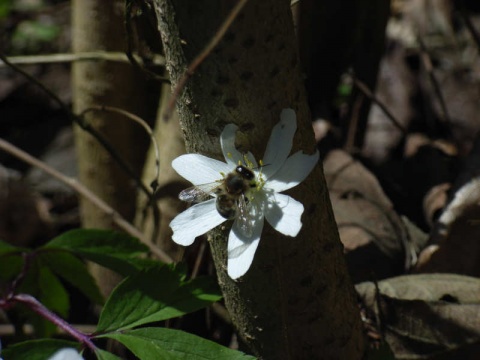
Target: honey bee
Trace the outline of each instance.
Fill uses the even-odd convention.
[[[223,217],[230,220],[236,218],[238,219],[240,227],[246,236],[250,237],[252,233],[252,224],[249,208],[249,200],[246,195],[249,189],[256,187],[254,172],[245,166],[239,164],[233,172],[226,175],[223,179],[210,183],[193,186],[180,192],[178,196],[180,200],[191,203],[196,202],[201,202],[212,196],[216,196],[216,208],[219,214]]]

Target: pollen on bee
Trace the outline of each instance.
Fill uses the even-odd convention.
[[[262,167],[264,166],[263,160],[261,158],[259,161],[259,166]]]
[[[231,153],[229,151],[227,154],[227,157],[232,158],[233,157]]]
[[[248,159],[247,154],[243,154],[243,161],[246,166],[251,169],[254,168],[254,164]],[[243,165],[242,164],[239,160],[239,165]]]

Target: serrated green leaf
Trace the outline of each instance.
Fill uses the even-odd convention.
[[[75,287],[88,297],[93,302],[99,304],[103,304],[103,298],[96,283],[94,278],[92,277],[87,268],[85,263],[84,263],[72,254],[64,251],[58,252],[44,251],[38,253],[43,263],[47,265],[53,272]]]
[[[141,360],[148,360],[152,359],[161,360],[206,360],[210,359],[215,360],[252,360],[256,358],[222,346],[216,343],[182,331],[163,328],[141,328],[143,329],[130,330],[120,333],[115,333],[105,334],[104,337],[112,338],[120,342],[136,355]]]
[[[109,253],[126,257],[132,257],[147,252],[149,249],[135,238],[131,236],[118,232],[110,230],[92,229],[77,229],[68,231],[53,239],[43,247],[48,248],[53,247],[58,248],[69,249],[73,251],[80,250],[88,252],[103,253]]]
[[[57,351],[63,348],[73,348],[77,350],[79,349],[79,344],[75,342],[51,339],[44,339],[42,340],[35,340],[22,342],[8,347],[3,350],[1,356],[6,360],[43,360],[47,359]]]
[[[125,276],[135,273],[138,269],[135,264],[133,259],[139,255],[147,252],[149,249],[135,238],[125,234],[108,230],[76,229],[67,232],[53,239],[42,248],[47,249],[61,249],[70,251],[82,257],[114,271]]]
[[[98,360],[122,360],[122,359],[111,353],[104,350],[98,349],[95,351],[95,355],[96,355]]]
[[[169,319],[173,316],[179,316],[202,308],[222,298],[215,281],[208,278],[198,278],[188,282],[184,282],[184,273],[173,268],[165,265],[140,272],[126,279],[114,289],[101,314],[97,330],[99,332],[104,332],[130,328],[152,322]]]

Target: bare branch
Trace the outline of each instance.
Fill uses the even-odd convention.
[[[53,177],[72,188],[76,192],[91,202],[104,212],[110,215],[113,223],[129,234],[139,239],[142,243],[146,245],[149,249],[157,258],[166,263],[172,263],[173,261],[168,255],[145,238],[143,234],[136,228],[122,217],[119,213],[112,208],[95,194],[85,187],[75,179],[68,177],[10,143],[0,138],[0,149],[13,155],[23,161],[42,170]]]

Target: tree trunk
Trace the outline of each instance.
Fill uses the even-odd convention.
[[[143,91],[144,85],[141,75],[128,64],[108,62],[76,62],[73,66],[72,84],[74,93],[73,102],[74,112],[79,113],[90,107],[106,105],[118,107],[142,116],[142,109],[145,108]],[[136,190],[133,182],[120,168],[107,152],[93,137],[76,126],[75,137],[78,156],[79,176],[81,182],[105,201],[127,219],[132,219],[135,209]],[[124,24],[124,2],[120,0],[74,0],[72,6],[73,52],[94,51],[122,51],[126,50]],[[135,165],[139,174],[142,164],[141,159],[145,151],[145,144],[137,139],[144,139],[148,141],[148,137],[143,134],[139,136],[139,126],[116,114],[95,111],[88,114],[86,120],[109,141],[128,164]],[[103,212],[87,201],[81,201],[81,213],[83,226],[91,228],[113,228],[110,215]],[[111,282],[110,273],[100,271],[96,268],[96,277],[103,291],[106,295],[115,284]]]
[[[252,266],[245,276],[238,281],[231,280],[226,273],[226,237],[229,232],[218,229],[210,233],[211,247],[226,305],[241,336],[258,357],[265,359],[360,359],[363,354],[363,341],[361,325],[352,285],[348,275],[322,171],[319,164],[305,182],[287,193],[304,204],[303,229],[296,238],[285,237],[266,225]],[[220,43],[189,81],[177,104],[188,150],[220,159],[219,135],[227,123],[238,124],[237,142],[240,150],[250,150],[258,160],[263,154],[272,128],[278,121],[282,109],[291,107],[296,111],[298,124],[292,153],[300,149],[307,153],[314,153],[315,145],[297,51],[297,47],[288,0],[249,1]],[[226,17],[233,3],[222,0],[156,0],[155,3],[167,59],[167,67],[174,87],[189,63],[204,47]]]

